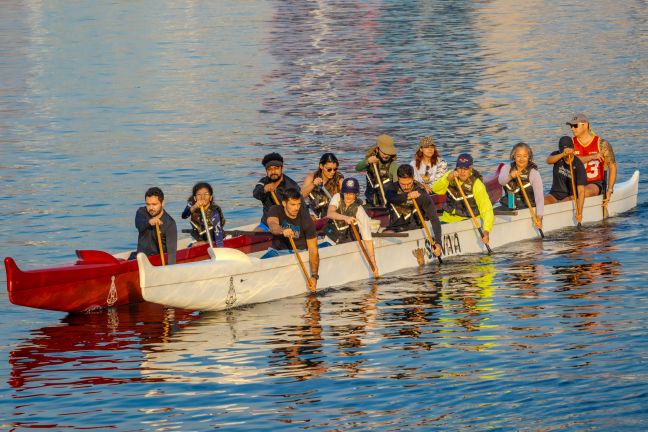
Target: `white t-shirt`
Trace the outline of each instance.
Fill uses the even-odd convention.
[[[439,158],[436,165],[432,166],[427,165],[422,161],[419,169],[416,168],[416,163],[414,159],[410,164],[414,169],[414,180],[415,180],[431,187],[433,183],[444,175],[447,170],[447,163],[443,159]],[[429,180],[424,182],[424,177],[427,170]]]
[[[365,240],[372,240],[370,220],[363,207],[359,205],[355,218],[357,219],[360,233],[364,241]],[[332,196],[329,206],[334,206],[339,209],[341,197],[340,198],[340,193],[336,193],[336,194]]]

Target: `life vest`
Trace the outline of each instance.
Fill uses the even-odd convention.
[[[389,182],[391,181],[390,176],[390,169],[391,165],[396,160],[391,156],[385,164],[379,157],[379,161],[377,164],[378,172],[381,179],[376,179],[373,167],[370,165],[367,170],[367,183],[370,187],[376,191],[380,189],[380,183],[382,183],[383,187]]]
[[[409,199],[400,204],[389,203],[392,211],[392,224],[407,224],[411,222],[416,210],[412,201]],[[414,181],[414,183],[412,191],[417,191],[422,194],[427,194],[423,185],[419,181]],[[399,183],[395,183],[398,194],[405,193]],[[415,223],[420,226],[420,222],[418,218],[414,218]]]
[[[500,200],[500,204],[505,207],[512,209],[521,208],[527,208],[526,201],[516,177],[503,186],[503,195]],[[523,187],[527,195],[532,206],[535,207],[535,198],[532,186],[530,180],[530,173],[532,168],[537,170],[537,166],[534,163],[530,162],[524,170],[518,172]],[[511,165],[511,169],[516,169],[515,161]],[[513,199],[509,200],[509,195],[513,195]]]
[[[225,223],[225,219],[221,209],[218,205],[212,203],[210,206],[205,208],[205,215],[209,231],[212,232],[212,238],[215,239]],[[191,214],[190,222],[192,226],[192,232],[191,234],[193,238],[199,241],[207,241],[205,226],[202,218],[202,214],[199,210],[192,213]],[[215,229],[213,225],[214,219],[214,213],[219,221]],[[192,206],[196,203],[191,200],[187,205]]]
[[[354,237],[352,231],[347,223],[343,221],[333,220],[331,218],[327,224],[326,235],[337,244],[353,241]],[[340,200],[340,206],[337,210],[337,212],[345,216],[356,217],[358,209],[362,204],[362,200],[356,200],[347,207],[342,197]]]
[[[443,210],[448,213],[463,217],[469,218],[471,216],[466,207],[458,187],[456,179],[450,182],[446,194],[446,199],[443,205]],[[474,195],[473,190],[475,182],[482,179],[481,175],[477,170],[473,169],[471,176],[466,181],[462,183],[461,187],[475,216],[480,214]]]
[[[331,179],[330,179],[320,187],[316,186],[313,188],[309,194],[309,207],[319,218],[326,216],[326,214],[330,200],[329,196],[333,196],[335,194],[341,192],[339,187],[340,181],[343,177],[340,173],[336,172]],[[323,178],[315,173],[314,179],[317,178]],[[327,195],[323,188],[330,194],[327,197]]]
[[[594,159],[585,164],[584,163],[588,182],[604,181],[605,177],[605,167],[604,162],[598,159]],[[590,143],[586,146],[582,145],[575,136],[572,138],[574,145],[574,153],[578,156],[585,156],[600,153],[600,139],[596,134]]]

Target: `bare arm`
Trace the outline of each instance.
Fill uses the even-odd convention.
[[[307,175],[301,188],[302,197],[306,198],[316,185],[314,183],[314,173],[313,175],[312,173]]]
[[[318,275],[319,265],[319,254],[317,244],[317,237],[310,239],[306,239],[307,246],[309,254],[309,260],[311,276]],[[313,292],[316,288],[317,280],[311,277],[311,282],[312,284],[311,289]]]
[[[603,140],[602,145],[602,154],[609,173],[608,180],[608,191],[613,191],[616,180],[617,173],[617,169],[615,155],[611,145],[607,140]]]

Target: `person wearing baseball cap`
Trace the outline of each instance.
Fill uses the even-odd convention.
[[[358,180],[352,177],[344,179],[342,183],[341,192],[333,195],[329,204],[326,216],[329,220],[325,230],[326,234],[334,243],[338,244],[355,241],[354,233],[350,228],[350,224],[357,224],[359,228],[359,233],[362,238],[371,261],[373,265],[373,269],[377,269],[374,245],[372,238],[370,219],[362,206],[362,201],[359,199],[360,187]]]
[[[435,194],[446,194],[446,199],[443,205],[443,213],[439,220],[448,223],[461,221],[471,217],[470,213],[466,207],[459,189],[460,186],[475,216],[481,218],[482,222],[483,241],[487,246],[489,242],[489,234],[492,229],[494,218],[493,207],[481,174],[473,167],[473,157],[467,153],[463,153],[458,156],[455,169],[448,172],[433,184],[432,189]]]
[[[576,219],[578,223],[582,222],[582,211],[584,203],[585,193],[585,186],[587,182],[585,167],[579,158],[575,157],[574,152],[574,144],[572,138],[564,136],[559,139],[559,150],[552,152],[547,158],[547,163],[553,166],[553,176],[552,185],[548,195],[544,197],[544,204],[552,204],[561,201],[568,201],[572,199],[575,193],[572,188],[572,182],[576,186],[577,198]],[[572,181],[572,171],[574,176],[573,182]],[[570,170],[570,163],[572,166]]]
[[[397,152],[392,137],[383,133],[377,137],[376,144],[368,150],[364,159],[357,164],[355,168],[357,172],[366,172],[367,185],[365,191],[366,200],[368,205],[375,206],[382,206],[387,204],[382,201],[380,189],[384,187],[389,181],[396,181],[397,177],[396,172],[398,167],[395,162],[397,159]],[[375,172],[377,168],[379,178],[376,178]]]
[[[290,188],[300,190],[299,185],[293,180],[284,174],[283,169],[283,158],[279,153],[273,152],[264,156],[262,163],[266,172],[266,176],[260,179],[253,191],[253,197],[262,202],[263,206],[263,212],[259,226],[254,230],[261,231],[268,231],[267,220],[267,215],[268,211],[275,203],[272,193],[273,191],[280,203],[285,199],[285,191]]]
[[[584,163],[587,176],[587,184],[585,187],[585,197],[604,194],[603,202],[604,206],[608,203],[613,192],[616,180],[617,170],[614,152],[610,143],[606,140],[596,135],[590,128],[590,123],[588,117],[581,112],[570,117],[566,123],[570,128],[573,134],[574,154]],[[607,169],[607,179],[606,176],[606,167]]]

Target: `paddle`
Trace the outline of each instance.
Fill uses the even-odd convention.
[[[420,221],[423,227],[428,240],[430,243],[433,250],[435,249],[434,244],[435,246],[435,243],[424,218],[416,201],[416,199],[412,198],[412,201],[415,209],[418,215]],[[439,264],[442,264],[443,262],[440,255],[437,257]]]
[[[539,228],[540,224],[531,205],[531,204],[525,189],[524,188],[518,171],[516,178],[518,182],[519,186],[521,190],[526,203],[532,217],[534,223],[538,229],[541,236],[544,240],[544,234],[541,228]]]
[[[203,206],[200,206],[201,215],[202,217],[203,223],[205,227],[205,230],[209,245],[210,248],[213,248],[213,244],[209,227],[206,216]]]
[[[464,204],[470,215],[474,225],[478,232],[487,250],[489,255],[492,254],[492,251],[488,244],[483,240],[484,234],[482,229],[480,225],[477,221],[473,211],[462,188],[456,178],[454,183],[456,183],[463,200]]]
[[[374,265],[370,258],[363,241],[360,236],[355,224],[349,224],[356,239],[362,251],[362,252],[374,275],[375,279],[379,279],[380,277],[377,269]]]
[[[574,209],[577,216],[578,213],[578,208],[576,190],[574,175],[573,166],[573,159],[568,161],[568,163],[570,171],[571,182],[572,188],[572,195],[574,203]],[[581,222],[577,222],[577,228],[580,229],[582,225]]]
[[[379,174],[378,168],[376,164],[374,163],[375,164],[371,164],[373,168],[374,173],[377,183],[378,181],[379,188],[383,202],[385,207],[387,207],[387,201],[380,175]]]
[[[310,277],[306,270],[305,266],[294,241],[293,237],[288,237],[295,256],[296,256],[304,276],[307,282],[308,286],[311,291],[314,291],[312,287],[312,282]],[[273,199],[276,205],[280,205],[277,197],[273,189],[271,193]]]
[[[163,249],[161,235],[160,231],[159,226],[158,224],[155,224],[157,237],[162,267],[166,265],[165,260],[164,250]]]

